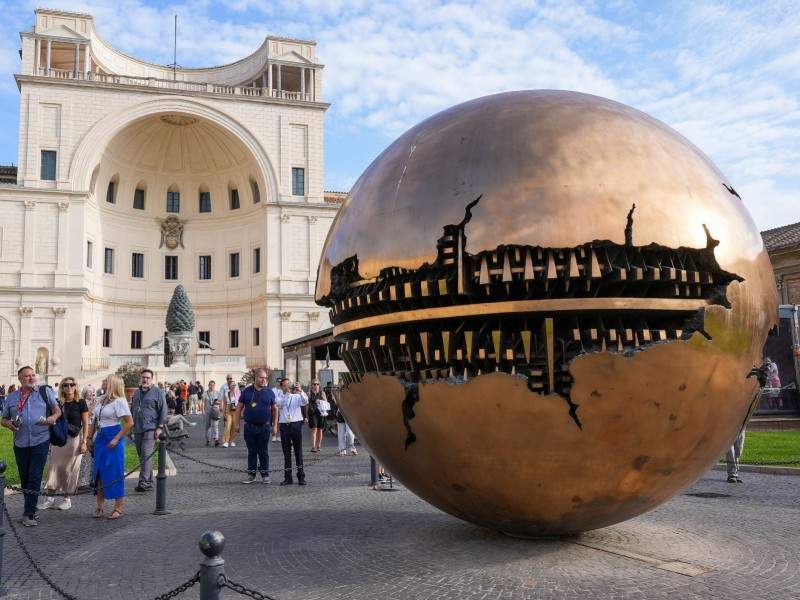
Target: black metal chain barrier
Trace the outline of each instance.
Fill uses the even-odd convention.
[[[47,576],[47,575],[36,562],[32,555],[23,542],[18,532],[8,511],[7,505],[3,502],[3,508],[7,522],[22,551],[34,569],[42,579],[49,586],[66,600],[78,600],[78,598],[70,594],[61,588]]]
[[[168,447],[170,453],[203,465],[217,469],[230,471],[240,473],[250,474],[249,470],[209,462],[201,459],[196,458],[173,447]],[[303,466],[316,464],[332,457],[333,455],[319,457],[306,459],[305,456]],[[268,473],[284,473],[288,471],[290,472],[297,467],[291,467],[287,468],[276,468],[268,470]]]
[[[276,600],[275,598],[264,593],[250,589],[241,584],[235,582],[228,579],[224,573],[219,575],[217,584],[219,588],[228,588],[241,595],[252,598],[256,600]]]
[[[55,583],[44,571],[37,563],[21,538],[8,510],[7,506],[4,502],[3,510],[10,529],[23,553],[35,571],[47,585],[66,600],[79,600],[78,598],[66,591]],[[194,576],[182,584],[169,591],[156,596],[153,600],[168,600],[176,597],[192,587],[199,582],[200,575],[199,570]]]
[[[77,490],[71,493],[63,492],[52,492],[45,490],[32,490],[9,484],[6,484],[6,488],[14,491],[26,494],[32,494],[49,497],[71,497],[90,494],[94,494],[94,489],[90,488],[86,490]],[[101,482],[104,487],[111,486],[124,480],[133,473],[140,469],[145,462],[153,457],[158,451],[158,444],[149,455],[121,477],[108,483]]]
[[[168,600],[181,594],[199,582],[200,578],[200,572],[198,571],[192,578],[186,581],[186,582],[167,592],[155,597],[154,600]]]

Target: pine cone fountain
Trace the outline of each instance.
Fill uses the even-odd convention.
[[[195,324],[194,312],[190,300],[182,284],[175,287],[168,309],[165,324],[167,329],[170,346],[173,352],[175,363],[185,363],[193,335]]]

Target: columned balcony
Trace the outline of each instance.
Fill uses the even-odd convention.
[[[313,93],[302,91],[292,91],[252,85],[246,86],[232,86],[220,84],[174,80],[149,77],[140,77],[77,71],[73,69],[63,69],[38,67],[35,72],[37,76],[61,80],[88,81],[110,84],[192,92],[199,92],[232,96],[260,97],[308,102],[314,102]]]

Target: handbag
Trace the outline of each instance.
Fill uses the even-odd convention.
[[[68,425],[63,408],[59,417],[54,424],[49,426],[49,430],[50,444],[58,447],[62,447],[66,445],[68,436]],[[51,416],[53,412],[49,402],[46,390],[47,386],[39,386],[39,393],[45,404],[47,417]]]

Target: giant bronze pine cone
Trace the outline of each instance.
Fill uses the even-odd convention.
[[[193,331],[195,324],[195,320],[193,308],[184,288],[182,285],[177,285],[175,289],[167,311],[166,320],[166,327],[168,332],[172,332]]]

